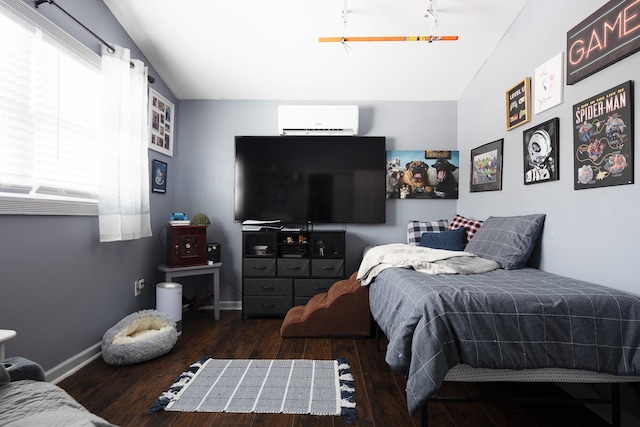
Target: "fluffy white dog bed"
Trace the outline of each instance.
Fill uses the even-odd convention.
[[[178,335],[175,322],[167,315],[154,310],[142,310],[126,317],[105,333],[102,342],[102,356],[106,363],[114,365],[129,365],[149,360],[163,355],[169,352],[177,341]]]

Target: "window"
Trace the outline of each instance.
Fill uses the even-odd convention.
[[[81,45],[49,22],[37,26],[5,9],[6,3],[0,10],[0,79],[0,213],[63,214],[96,215],[98,196],[98,156],[101,113],[101,82],[98,56]],[[45,19],[19,0],[12,6],[25,14],[36,15],[35,19]]]

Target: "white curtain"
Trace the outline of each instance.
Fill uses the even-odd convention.
[[[110,54],[104,50],[102,55],[103,97],[103,113],[101,133],[99,211],[100,242],[105,242],[138,239],[152,235],[150,221],[147,109],[147,71],[142,62],[131,58],[129,49],[116,47],[116,53]]]

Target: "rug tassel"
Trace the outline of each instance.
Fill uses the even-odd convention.
[[[341,357],[336,359],[338,367],[341,401],[341,414],[344,420],[348,424],[353,424],[358,418],[355,396],[355,384],[350,365],[348,363],[347,359]]]
[[[161,394],[161,395],[154,404],[147,412],[147,414],[152,414],[163,411],[172,400],[191,380],[197,372],[207,360],[211,359],[211,356],[206,356],[191,364],[179,377],[169,389]]]

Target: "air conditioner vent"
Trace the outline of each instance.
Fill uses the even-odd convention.
[[[358,106],[354,105],[280,105],[278,112],[278,130],[280,135],[357,135],[358,131]]]

